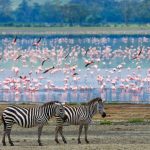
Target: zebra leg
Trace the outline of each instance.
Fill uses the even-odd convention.
[[[42,146],[41,139],[40,140],[41,136],[43,127],[43,125],[39,125],[41,126],[38,126],[38,142],[39,146]]]
[[[84,125],[85,131],[85,140],[88,145],[89,142],[89,140],[88,142],[87,137],[88,125]]]
[[[11,130],[11,128],[7,129],[6,128],[7,137],[8,135],[8,140],[11,146],[15,146],[14,145],[12,141],[10,136]]]
[[[63,127],[59,127],[59,132],[61,136],[64,143],[67,144],[67,142],[64,136],[63,135]]]
[[[58,139],[58,135],[59,129],[61,127],[57,126],[55,129],[55,139],[56,143],[59,143]]]
[[[2,141],[3,146],[7,146],[6,145],[5,139],[6,133],[5,129],[3,132],[3,136]]]
[[[83,125],[80,125],[79,127],[79,131],[78,140],[78,144],[80,144],[81,143],[80,138],[82,131]]]
[[[2,141],[3,146],[6,146],[5,138],[6,134],[6,123],[4,121],[4,128]]]

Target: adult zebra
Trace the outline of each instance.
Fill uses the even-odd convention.
[[[52,117],[56,115],[63,119],[65,119],[65,115],[63,106],[60,102],[54,101],[53,102],[49,102],[37,107],[27,109],[16,106],[10,106],[5,109],[2,114],[2,119],[4,126],[4,131],[2,141],[4,147],[6,145],[5,138],[6,134],[7,134],[10,145],[12,146],[14,145],[10,137],[10,135],[12,127],[13,124],[17,124],[21,126],[21,127],[28,128],[36,126],[38,126],[38,143],[40,147],[42,144],[40,139],[42,131],[42,129],[45,123]]]
[[[103,102],[101,98],[96,98],[94,99],[89,101],[87,104],[83,105],[75,106],[66,105],[64,106],[65,112],[66,117],[67,115],[67,119],[64,121],[72,125],[79,125],[78,143],[81,143],[80,138],[82,131],[83,125],[85,129],[85,139],[86,143],[90,143],[89,142],[87,138],[87,135],[88,127],[91,122],[93,116],[94,116],[98,110],[102,117],[105,117],[106,115],[104,108]],[[56,127],[55,132],[55,140],[58,144],[59,143],[58,138],[58,134],[59,132],[65,144],[66,142],[66,141],[63,135],[63,120],[61,126],[59,123]],[[61,118],[59,116],[56,118],[58,122],[60,122]]]

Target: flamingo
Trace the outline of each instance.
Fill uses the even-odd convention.
[[[95,62],[93,61],[85,61],[86,65],[84,66],[87,67]]]
[[[13,39],[12,44],[12,45],[16,45],[17,40],[17,36]]]
[[[53,67],[47,69],[42,73],[44,74],[55,68],[54,65]]]
[[[51,58],[46,58],[46,59],[42,61],[42,67],[46,61],[50,59]]]
[[[130,46],[126,45],[125,47],[121,46],[117,46],[114,48],[113,46],[109,46],[110,38],[94,38],[77,39],[81,46],[79,46],[74,39],[64,38],[54,38],[44,42],[44,47],[41,46],[40,49],[34,49],[33,47],[29,47],[25,50],[18,46],[14,48],[12,44],[9,44],[9,40],[7,38],[2,40],[4,44],[4,52],[0,54],[1,62],[3,67],[3,62],[7,65],[8,62],[12,70],[8,70],[7,68],[0,68],[1,75],[8,77],[15,73],[15,76],[11,77],[9,83],[1,82],[2,86],[8,86],[13,92],[18,90],[21,91],[38,91],[44,87],[51,90],[66,90],[70,89],[77,90],[75,89],[81,90],[92,89],[95,85],[96,82],[96,88],[99,88],[101,92],[105,95],[107,90],[109,89],[113,90],[112,95],[117,95],[113,93],[116,92],[117,88],[121,89],[121,92],[128,92],[135,93],[144,91],[144,90],[146,85],[149,89],[150,81],[150,74],[148,69],[145,67],[146,72],[142,77],[143,66],[146,67],[142,63],[143,60],[149,62],[150,55],[150,47],[143,48],[135,47],[135,41],[131,38],[122,38],[121,41],[124,45],[125,44],[131,41],[133,45]],[[48,59],[57,66],[53,67],[44,69],[42,68],[47,61]],[[25,44],[32,45],[32,40],[22,39],[20,44]],[[148,42],[150,38],[137,38],[142,46],[142,42]],[[113,39],[114,45],[119,42],[117,38]],[[81,45],[87,44],[93,45],[86,49],[86,46]],[[57,76],[59,81],[59,85],[57,85],[58,82],[51,82],[55,81]],[[78,65],[72,65],[74,64],[83,64],[84,68],[83,68]],[[37,42],[37,48],[40,44],[41,38]],[[51,72],[51,76],[47,76],[47,72]],[[20,60],[21,63],[18,65],[16,60]],[[130,67],[129,61],[134,62]],[[67,48],[60,46],[66,44]],[[132,83],[136,83],[133,86],[129,84]],[[17,38],[13,39],[16,43]],[[23,74],[29,74],[29,77],[25,75]],[[50,84],[47,80],[51,80]],[[46,47],[48,44],[50,48]],[[45,74],[43,78],[41,75]],[[19,69],[15,69],[16,66]],[[134,56],[132,55],[134,51]],[[124,70],[126,70],[124,75]],[[21,74],[18,76],[19,72]],[[86,73],[88,75],[85,77]],[[7,71],[9,72],[7,75]],[[19,80],[19,84],[17,80]]]
[[[22,56],[23,55],[19,55],[16,59],[17,60],[21,58]]]
[[[80,75],[78,73],[73,73],[72,76]]]
[[[42,38],[40,37],[38,41],[33,43],[32,46],[34,46],[38,47],[40,44]]]
[[[65,57],[65,59],[69,56],[70,52],[68,52],[68,53]]]
[[[132,58],[132,59],[136,59],[139,58],[139,57],[144,49],[145,48],[141,48],[138,54],[136,54],[138,55]]]

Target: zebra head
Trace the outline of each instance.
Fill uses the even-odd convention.
[[[65,114],[65,110],[63,106],[64,104],[59,102],[55,102],[55,116],[59,116],[60,117],[64,120],[68,119],[66,118],[67,116]]]
[[[98,102],[97,109],[103,118],[106,117],[105,109],[104,108],[104,101],[99,97],[97,98],[96,98]]]
[[[102,116],[103,117],[107,116],[106,115],[104,108],[103,102],[101,98],[99,97],[97,98],[95,98],[91,100],[87,103],[89,107],[90,111],[90,115],[92,116],[97,113],[97,110]]]

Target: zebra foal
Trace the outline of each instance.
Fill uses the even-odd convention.
[[[5,139],[6,134],[8,136],[8,140],[11,146],[15,146],[14,145],[10,137],[10,135],[12,127],[13,124],[17,124],[22,127],[27,128],[38,126],[38,142],[39,146],[42,146],[41,140],[40,139],[42,131],[44,124],[46,124],[49,119],[56,115],[57,116],[59,116],[62,120],[65,119],[64,109],[62,104],[60,102],[52,101],[54,102],[49,102],[42,105],[38,107],[30,108],[29,109],[23,108],[16,106],[10,106],[5,109],[2,114],[2,120],[4,127],[4,131],[2,141],[3,146],[7,145],[6,144]]]
[[[90,143],[89,142],[87,138],[87,135],[88,127],[92,120],[92,118],[97,112],[97,111],[102,115],[100,116],[105,117],[106,115],[104,108],[104,106],[103,102],[101,98],[96,98],[92,100],[91,100],[85,105],[74,106],[66,105],[64,106],[66,118],[68,118],[64,121],[71,125],[79,125],[78,143],[81,143],[80,138],[82,131],[83,126],[84,126],[85,132],[85,139],[86,143]],[[57,124],[55,131],[55,139],[56,143],[59,143],[58,138],[58,134],[59,132],[65,144],[66,142],[66,141],[63,135],[63,121],[59,116],[55,118],[60,122],[60,120],[62,120],[62,124]]]

